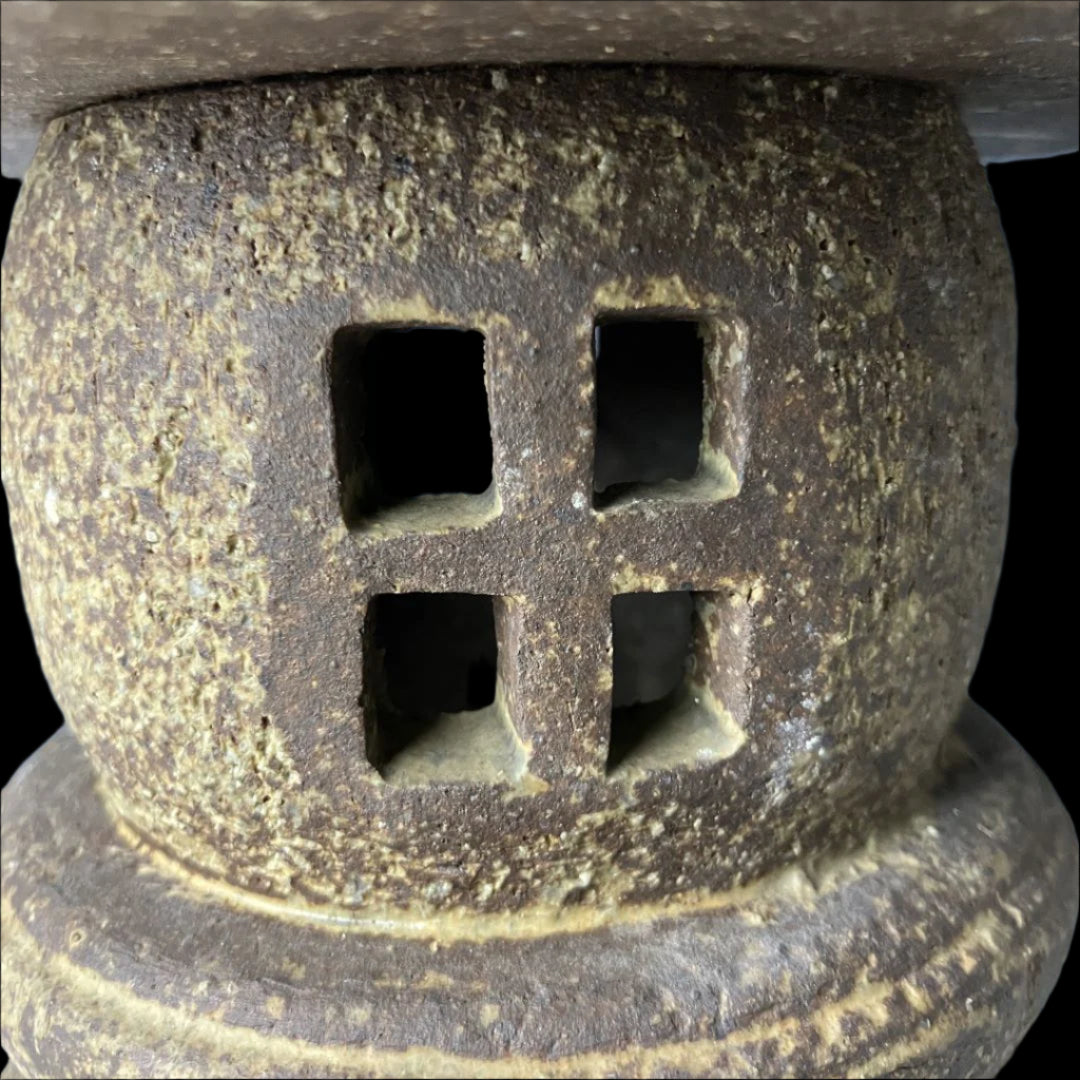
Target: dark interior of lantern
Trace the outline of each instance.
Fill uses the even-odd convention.
[[[343,512],[348,525],[358,525],[428,496],[476,496],[492,487],[492,439],[484,372],[484,337],[479,331],[466,329],[409,326],[405,327],[347,327],[336,333],[331,350],[329,370],[335,423],[336,452]]]
[[[680,591],[619,594],[612,599],[613,672],[612,717],[608,767],[613,770],[661,725],[684,695],[692,657],[694,604],[693,593]]]
[[[389,781],[418,784],[433,781],[514,781],[522,768],[521,748],[498,694],[495,597],[460,593],[409,593],[378,595],[370,602],[364,636],[364,693],[365,743],[368,761]]]
[[[703,431],[704,385],[704,349],[701,324],[692,320],[675,318],[611,317],[598,320],[594,330],[596,394],[596,435],[594,473],[594,503],[600,509],[634,488],[693,478],[698,469]]]

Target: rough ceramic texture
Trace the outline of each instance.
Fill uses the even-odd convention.
[[[801,861],[743,888],[659,913],[626,907],[588,928],[558,927],[546,934],[527,918],[487,939],[464,927],[317,923],[207,890],[196,880],[157,863],[148,848],[121,844],[96,794],[88,762],[65,730],[5,789],[3,1036],[17,1076],[276,1077],[458,1076],[473,1077],[987,1076],[997,1072],[1036,1015],[1058,975],[1076,916],[1076,834],[1045,777],[990,718],[968,704],[945,745],[936,781],[900,807],[898,820],[867,829],[862,844],[844,855]]]
[[[250,890],[312,903],[466,913],[646,902],[737,885],[801,853],[856,839],[867,815],[884,811],[925,773],[977,661],[1003,542],[1012,428],[1014,315],[1006,252],[986,182],[953,110],[937,93],[867,83],[708,73],[586,74],[557,71],[346,80],[186,94],[102,107],[53,125],[18,202],[4,269],[4,476],[31,621],[55,696],[124,821],[178,857]],[[341,516],[326,350],[339,327],[405,321],[483,330],[498,496],[451,527],[437,504],[419,524],[348,531]],[[367,762],[363,744],[363,616],[373,594],[429,590],[479,592],[506,598],[501,682],[528,764],[518,784],[387,786]],[[708,500],[661,498],[594,511],[592,329],[597,315],[647,310],[693,314],[714,326],[721,385],[714,420],[721,467]],[[705,764],[623,779],[605,776],[611,688],[610,598],[618,592],[690,588],[720,598],[709,684],[735,752]]]
[[[869,829],[861,847],[843,856],[805,862],[657,921],[630,908],[583,932],[537,935],[528,920],[488,941],[399,926],[327,926],[229,902],[118,842],[94,793],[92,772],[66,731],[11,785],[4,825],[4,1043],[27,1076],[315,1077],[854,1076],[987,1076],[1010,1054],[1054,985],[1076,916],[1076,834],[1044,776],[988,716],[969,705],[944,746],[940,780],[903,807],[902,822]]]
[[[481,64],[676,62],[728,66],[810,69],[929,81],[955,94],[984,161],[1062,153],[1077,146],[1078,29],[1076,0],[783,0],[493,0],[198,0],[148,4],[141,0],[7,0],[0,8],[2,22],[3,164],[5,175],[23,175],[43,126],[55,116],[119,96],[198,83],[347,70]]]
[[[986,1072],[1004,1061],[1051,986],[1075,917],[1075,836],[1050,790],[984,721],[969,720],[961,739],[984,765],[931,791],[987,624],[1003,537],[1012,431],[1014,313],[1006,253],[987,183],[954,107],[940,91],[856,80],[702,71],[549,69],[351,78],[179,94],[94,108],[51,125],[19,199],[3,269],[3,466],[26,598],[45,670],[72,729],[31,764],[5,797],[5,1036],[21,1072],[160,1075],[692,1074],[865,1071]],[[332,343],[343,326],[444,325],[482,330],[494,453],[494,490],[345,524],[335,436]],[[496,741],[476,741],[476,781],[449,783],[408,768],[387,783],[366,754],[365,617],[371,598],[392,591],[480,592],[498,597],[499,699],[515,753],[498,766]],[[619,313],[692,317],[705,327],[706,427],[698,477],[594,507],[594,322]],[[693,685],[705,722],[658,758],[609,773],[611,597],[619,592],[685,590],[699,594]]]

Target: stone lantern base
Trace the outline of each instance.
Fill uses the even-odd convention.
[[[570,911],[560,920],[450,918],[425,922],[326,918],[206,882],[139,841],[110,817],[97,794],[89,764],[68,732],[62,731],[25,766],[5,791],[3,846],[8,886],[4,901],[4,1041],[13,1061],[4,1076],[347,1077],[991,1075],[1005,1062],[1050,993],[1070,941],[1076,907],[1076,838],[1071,822],[1040,770],[987,714],[969,704],[942,747],[939,773],[855,849],[793,864],[744,888],[641,911]]]

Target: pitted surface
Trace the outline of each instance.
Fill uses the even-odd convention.
[[[560,913],[735,886],[800,854],[851,841],[925,775],[979,653],[1002,545],[1011,436],[1013,304],[1005,251],[986,182],[952,104],[937,91],[851,80],[707,72],[543,70],[340,79],[181,94],[95,108],[52,124],[20,198],[4,268],[4,474],[29,611],[47,675],[117,814],[163,849],[243,888],[349,911]],[[467,326],[483,332],[498,505],[474,522],[425,517],[400,530],[346,529],[340,509],[326,349],[341,326],[401,324]],[[528,784],[385,785],[364,757],[362,626],[369,599],[382,592],[476,591],[507,599],[502,651],[510,718],[526,750]],[[716,439],[731,472],[705,499],[657,499],[593,510],[593,326],[597,316],[647,311],[705,320],[715,330],[724,384]],[[604,775],[610,708],[610,598],[617,592],[688,589],[720,596],[747,629],[739,647],[720,633],[709,684],[740,735],[730,757],[621,779]]]
[[[254,908],[243,898],[205,892],[195,877],[159,865],[152,851],[120,843],[96,795],[89,765],[68,731],[60,732],[4,791],[3,1037],[18,1071],[27,1076],[838,1076],[993,1076],[1045,1001],[1069,943],[1076,912],[1076,839],[1070,821],[1043,776],[992,720],[968,704],[949,739],[940,779],[847,854],[800,860],[751,886],[696,904],[621,909],[587,928],[565,924],[532,936],[529,919],[508,920],[489,937],[454,937],[441,917],[408,934],[402,924],[318,923],[300,914]]]
[[[192,84],[331,71],[435,67],[461,64],[670,63],[822,70],[933,82],[957,96],[983,160],[1061,153],[1077,146],[1077,0],[796,0],[622,0],[295,0],[286,4],[269,0],[172,0],[167,4],[120,0],[9,0],[2,5],[3,168],[6,175],[22,175],[43,127],[56,116],[116,97]]]

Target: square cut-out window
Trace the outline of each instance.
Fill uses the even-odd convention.
[[[711,593],[669,592],[619,594],[612,599],[613,685],[608,774],[637,773],[712,762],[730,756],[743,742],[743,733],[731,711],[740,696],[746,645],[742,607],[724,603]],[[721,641],[727,656],[714,656],[714,641]],[[732,700],[724,702],[717,699],[717,689]]]
[[[596,435],[594,477],[595,502],[601,507],[629,490],[692,478],[698,473],[703,435],[704,376],[702,328],[691,320],[634,318],[599,320],[594,331],[596,394]]]
[[[596,412],[593,506],[602,511],[646,500],[710,502],[733,497],[739,493],[748,440],[745,399],[749,381],[746,326],[737,318],[711,315],[699,318],[637,313],[604,315],[595,322],[593,337]]]
[[[499,686],[495,607],[497,600],[491,596],[451,593],[411,593],[377,595],[369,606],[365,634],[365,741],[368,760],[387,781],[398,783],[515,781],[522,772],[522,747],[512,727]]]
[[[336,451],[343,515],[350,526],[395,522],[404,530],[424,530],[468,523],[493,511],[492,440],[484,372],[484,337],[479,331],[436,327],[347,327],[335,334],[330,357],[331,392],[335,422]]]

